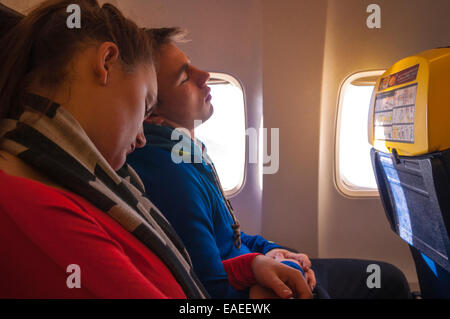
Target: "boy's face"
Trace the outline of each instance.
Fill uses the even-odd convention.
[[[191,65],[187,56],[173,44],[169,43],[162,46],[156,54],[156,58],[158,65],[157,75],[158,87],[158,98],[159,102],[153,113],[153,122],[158,123],[163,121],[174,127],[182,127],[191,130],[194,128],[194,121],[197,120],[204,122],[209,119],[213,112],[213,107],[211,103],[210,87],[206,86],[206,82],[209,78],[209,73],[198,69]]]

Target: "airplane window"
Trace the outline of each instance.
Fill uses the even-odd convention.
[[[206,145],[208,154],[215,165],[220,180],[226,195],[230,196],[237,193],[243,185],[245,173],[246,125],[244,95],[242,87],[236,78],[224,73],[214,73],[210,72],[210,79],[207,84],[211,89],[211,102],[214,108],[214,112],[210,119],[195,129],[195,135]]]
[[[337,185],[340,191],[349,196],[378,196],[377,186],[370,158],[370,152],[371,146],[368,141],[368,114],[371,97],[376,80],[384,71],[369,71],[367,72],[360,72],[349,77],[341,87],[336,136],[336,177]]]

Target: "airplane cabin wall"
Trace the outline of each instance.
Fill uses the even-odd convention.
[[[279,171],[274,175],[264,174],[263,191],[263,208],[262,231],[263,235],[276,242],[296,249],[307,254],[311,257],[318,257],[318,221],[317,217],[318,201],[319,126],[320,122],[320,99],[326,19],[326,1],[307,1],[287,0],[281,1],[263,0],[263,24],[264,128],[279,128]]]

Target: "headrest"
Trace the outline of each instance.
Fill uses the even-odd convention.
[[[0,38],[4,36],[12,27],[18,23],[23,16],[22,14],[0,3]]]
[[[417,156],[445,150],[450,148],[450,133],[448,121],[450,117],[450,48],[440,48],[425,51],[403,59],[394,64],[379,78],[373,91],[370,107],[368,133],[370,142],[378,151],[406,156]]]

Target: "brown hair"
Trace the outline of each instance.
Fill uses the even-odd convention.
[[[41,84],[50,88],[55,88],[67,78],[70,61],[78,51],[84,47],[107,41],[113,42],[118,46],[120,60],[126,70],[132,70],[139,62],[152,63],[152,51],[148,36],[132,21],[124,17],[118,9],[110,4],[104,4],[101,8],[95,0],[46,0],[26,16],[1,39],[0,66],[0,118],[13,116],[19,112],[22,107],[22,98],[29,84],[37,80]],[[78,4],[81,10],[81,28],[68,28],[66,24],[70,14],[66,11],[70,4]]]
[[[145,31],[150,40],[153,49],[156,53],[160,48],[163,44],[173,43],[186,42],[185,35],[186,37],[187,31],[178,27],[171,27],[169,28],[157,28],[145,29]]]

